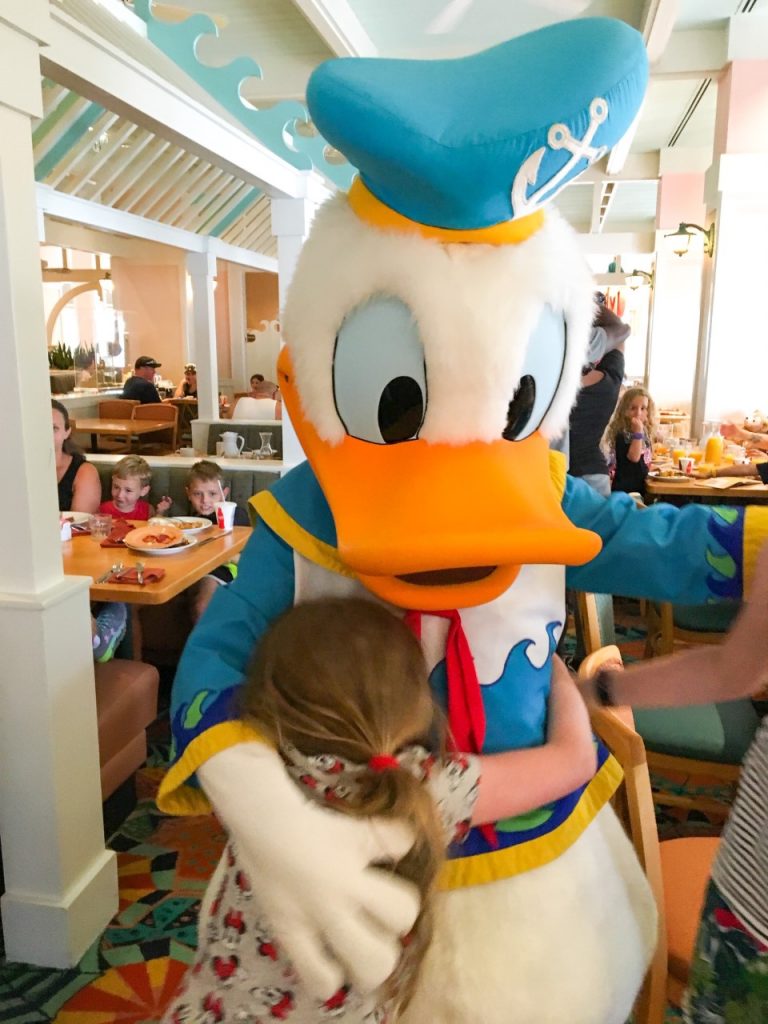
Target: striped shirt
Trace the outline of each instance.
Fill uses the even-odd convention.
[[[733,912],[752,935],[768,945],[768,717],[761,725],[746,756],[736,799],[724,831],[718,854],[713,867],[713,879]]]

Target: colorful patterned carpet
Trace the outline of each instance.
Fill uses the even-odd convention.
[[[149,763],[138,775],[138,805],[108,844],[118,853],[120,900],[119,912],[75,969],[59,971],[6,962],[0,945],[0,1024],[156,1024],[192,957],[196,944],[196,912],[207,880],[218,859],[224,843],[223,831],[213,817],[178,819],[160,815],[153,800],[168,754],[167,718],[161,718],[151,730]],[[642,656],[644,634],[636,605],[628,605],[617,618],[618,641],[627,660]],[[671,821],[665,824],[674,830],[680,823]],[[680,1020],[676,1015],[670,1015],[669,1022]]]

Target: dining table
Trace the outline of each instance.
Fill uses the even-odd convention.
[[[142,606],[164,604],[240,552],[252,533],[251,527],[237,526],[226,532],[212,525],[208,530],[193,537],[194,543],[186,550],[163,555],[136,551],[125,546],[104,546],[87,533],[73,533],[72,539],[62,542],[63,567],[65,575],[90,577],[92,581],[89,593],[92,602],[124,602],[130,606],[131,615],[133,657],[141,660],[141,631],[139,612]],[[119,571],[112,568],[120,564],[123,570],[134,569],[139,562],[143,565],[143,575],[151,577],[153,568],[165,570],[162,579],[137,583],[114,582]],[[136,522],[136,527],[148,524]]]
[[[130,449],[132,437],[169,429],[170,424],[168,420],[135,420],[131,418],[122,419],[78,418],[71,421],[72,431],[90,433],[91,437],[91,451],[98,452],[98,436],[122,437],[127,439]]]
[[[768,502],[768,486],[753,478],[734,478],[722,477],[715,479],[699,479],[693,476],[678,477],[650,476],[646,479],[645,488],[646,494],[649,498],[677,504],[693,501],[698,501],[709,504],[733,504],[764,503]]]

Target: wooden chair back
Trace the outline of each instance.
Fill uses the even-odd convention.
[[[109,399],[98,402],[98,414],[100,419],[128,419],[132,418],[133,409],[140,404],[137,400],[117,399]]]
[[[147,420],[168,421],[169,427],[141,436],[139,440],[138,451],[144,451],[166,449],[171,453],[178,448],[178,420],[179,412],[178,407],[170,403],[151,403],[136,406],[131,417],[135,420]],[[167,441],[161,442],[167,436]]]
[[[687,629],[677,625],[674,619],[674,607],[672,603],[648,601],[646,607],[646,625],[647,629],[646,650],[645,657],[662,656],[673,653],[677,642],[692,644],[721,644],[726,636],[726,629],[714,631]]]
[[[633,1020],[637,1024],[663,1024],[667,999],[667,943],[661,858],[648,765],[644,743],[634,727],[631,708],[593,708],[590,712],[593,729],[621,766],[625,778],[613,800],[614,808],[634,848],[639,861],[646,875],[658,909],[658,942],[649,969],[635,1004]],[[618,647],[608,646],[591,653],[579,666],[579,678],[587,678],[607,663],[622,662]]]
[[[672,807],[699,812],[716,821],[723,821],[730,810],[731,800],[694,792],[692,785],[679,787],[674,780],[683,779],[687,782],[697,779],[707,785],[727,787],[731,798],[740,777],[740,765],[704,759],[672,752],[664,753],[652,749],[645,752],[654,779],[653,800],[659,806]],[[588,661],[590,655],[615,642],[615,626],[613,614],[613,599],[611,595],[576,592],[577,614]],[[682,717],[687,713],[683,708],[665,712]],[[646,716],[666,714],[663,709],[646,712]],[[670,629],[672,606],[668,604]]]

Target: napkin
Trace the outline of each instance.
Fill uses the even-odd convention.
[[[110,533],[106,539],[101,542],[100,546],[105,547],[124,547],[123,541],[125,537],[129,533],[134,529],[133,525],[125,521],[119,520],[113,524]]]
[[[111,584],[130,584],[135,585],[139,582],[137,569],[133,566],[122,570],[113,576],[108,578],[104,583]],[[143,571],[143,583],[145,584],[159,581],[166,575],[166,570],[161,568],[148,568]]]

